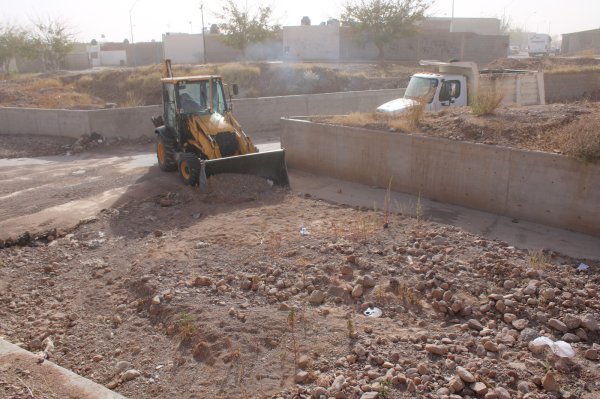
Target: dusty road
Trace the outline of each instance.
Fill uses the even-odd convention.
[[[0,159],[0,239],[15,238],[27,231],[33,234],[40,233],[56,228],[70,229],[80,221],[93,216],[103,209],[134,199],[142,200],[182,185],[177,175],[163,173],[157,168],[155,154],[148,151],[152,148],[146,146],[136,149],[127,148],[76,156],[53,156],[38,158]],[[258,146],[262,152],[280,147],[278,143],[267,143]]]

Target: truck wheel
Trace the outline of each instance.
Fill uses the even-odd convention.
[[[179,169],[180,175],[186,185],[194,186],[199,184],[199,178],[200,170],[201,166],[200,161],[196,155],[191,153],[181,153],[179,159]]]
[[[156,150],[159,168],[164,171],[168,172],[177,170],[177,164],[175,158],[175,152],[176,144],[175,140],[167,137],[166,139],[162,134],[158,134],[157,139]]]

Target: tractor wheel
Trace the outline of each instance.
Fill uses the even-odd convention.
[[[200,161],[196,155],[191,153],[181,153],[179,161],[179,169],[180,175],[186,185],[194,186],[199,184],[199,178],[201,166]]]
[[[156,154],[157,153],[158,164],[161,170],[169,172],[177,170],[177,163],[175,159],[176,141],[172,138],[157,134]]]

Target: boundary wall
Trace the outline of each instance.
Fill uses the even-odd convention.
[[[107,137],[137,138],[143,135],[151,135],[154,129],[150,117],[162,114],[162,105],[141,107],[94,110],[71,110],[16,108],[0,108],[0,134],[19,134],[76,137],[95,132]],[[243,127],[245,132],[253,138],[259,138],[266,132],[277,131],[280,127],[280,118],[294,115],[341,114],[372,111],[381,104],[404,95],[404,89],[380,90],[272,97],[241,99],[233,99],[233,113]]]
[[[378,187],[387,187],[391,180],[392,190],[422,195],[433,200],[454,204],[516,218],[600,236],[600,214],[597,209],[600,202],[600,164],[589,164],[560,155],[420,136],[365,129],[322,124],[296,119],[282,119],[281,146],[286,149],[286,160],[289,167]]]

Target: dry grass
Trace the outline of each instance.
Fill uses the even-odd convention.
[[[25,90],[38,90],[54,88],[63,88],[63,83],[57,79],[38,79],[40,80],[35,80],[28,82],[25,86]]]
[[[419,104],[409,108],[405,113],[393,115],[384,113],[373,112],[369,113],[357,112],[346,115],[338,115],[327,118],[329,123],[355,127],[370,127],[383,128],[391,131],[410,132],[416,130],[425,113],[423,103]]]
[[[535,270],[542,270],[547,268],[550,260],[548,256],[541,250],[530,250],[528,256],[528,263],[531,268]]]
[[[494,114],[495,110],[499,107],[502,102],[504,98],[504,93],[492,85],[493,86],[487,87],[480,87],[475,96],[470,106],[473,113],[478,116],[482,116]]]
[[[595,49],[585,49],[587,50],[578,51],[580,52],[576,53],[576,56],[583,57],[590,57],[588,58],[595,57],[597,54],[598,56],[598,51]]]
[[[569,65],[565,66],[561,66],[550,69],[544,71],[545,74],[562,74],[577,73],[596,72],[600,72],[600,65]]]
[[[571,123],[550,133],[551,140],[553,141],[554,147],[559,148],[561,152],[569,156],[588,162],[596,162],[600,161],[600,131],[596,120],[592,118],[582,118]]]

